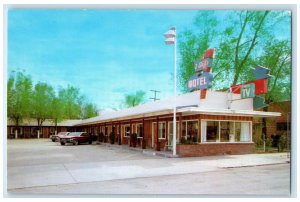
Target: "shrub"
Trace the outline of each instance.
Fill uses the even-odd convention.
[[[113,144],[114,144],[115,140],[115,135],[112,131],[109,135],[110,143]]]
[[[104,136],[103,132],[100,132],[99,135],[99,141],[102,142],[104,141]]]
[[[281,135],[279,141],[279,150],[282,151],[285,149],[287,149],[287,137],[285,135]]]
[[[267,138],[265,142],[266,146],[266,150],[268,151],[268,149],[272,147],[272,140],[269,138]]]
[[[186,137],[181,137],[180,142],[182,144],[186,144],[187,142],[188,141],[184,138]]]
[[[256,145],[256,147],[262,147],[264,143],[262,139],[263,138],[258,138],[255,143]]]
[[[130,142],[133,147],[136,147],[137,141],[137,135],[138,134],[134,133],[130,135]]]
[[[137,135],[138,134],[134,133],[130,135],[130,141],[135,142],[137,141]]]

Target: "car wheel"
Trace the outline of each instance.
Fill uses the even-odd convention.
[[[65,145],[65,142],[61,142],[61,145]]]
[[[92,144],[92,141],[89,141],[88,144]]]
[[[73,143],[73,145],[78,145],[78,141],[74,140]]]
[[[53,140],[52,138],[52,142],[55,142],[54,138]]]

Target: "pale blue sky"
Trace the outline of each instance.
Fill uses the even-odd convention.
[[[25,70],[27,74],[31,75],[34,82],[40,81],[49,83],[54,87],[71,85],[80,88],[82,94],[86,95],[89,100],[97,105],[99,109],[118,108],[124,99],[124,94],[142,90],[146,92],[146,102],[154,95],[151,89],[162,91],[157,95],[161,99],[173,96],[173,47],[165,45],[163,35],[171,26],[176,26],[178,34],[187,29],[193,29],[193,20],[198,11],[194,10],[71,10],[64,9],[56,10],[31,10],[13,9],[8,11],[8,73],[12,70]],[[278,32],[278,37],[282,34],[289,35],[290,29],[285,32]],[[223,14],[227,11],[218,11],[221,22]],[[181,57],[178,53],[178,62]]]
[[[162,91],[157,97],[164,98],[172,96],[173,92],[172,76],[173,72],[173,47],[164,45],[164,33],[172,26],[176,26],[179,32],[190,28],[197,11],[133,10],[9,10],[8,21],[8,71],[20,69],[31,75],[34,82],[40,81],[49,83],[54,87],[71,85],[80,88],[82,93],[86,96],[101,109],[118,107],[122,101],[125,93],[131,93],[141,89],[147,93],[146,98],[152,97],[151,89]]]

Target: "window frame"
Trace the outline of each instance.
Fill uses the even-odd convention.
[[[161,140],[166,140],[167,132],[167,121],[159,121],[157,127],[159,127],[159,124],[162,123],[163,124],[164,122],[165,126],[165,137],[159,137],[159,130],[158,128],[158,132],[157,136],[158,134],[158,139]],[[153,136],[151,137],[154,137],[154,131],[155,133],[154,128],[154,124],[157,124],[156,120],[155,122],[152,122],[152,132]]]
[[[189,120],[182,120],[181,123],[181,132],[182,132],[183,126],[183,122],[186,122],[185,127],[185,135],[182,134],[184,133],[181,133],[181,137],[179,138],[184,137],[185,137],[186,141],[188,136],[187,126],[188,126],[187,122],[190,122],[197,121],[197,128],[198,126],[197,133],[197,143],[198,141],[199,143],[198,138],[200,135],[198,134],[202,134],[198,131],[200,131],[199,128],[200,128],[199,125],[199,119],[193,119]]]
[[[238,143],[253,143],[253,130],[252,125],[253,127],[253,121],[234,120],[225,120],[207,119],[202,119],[199,121],[206,121],[206,124],[209,120],[210,121],[218,122],[218,140],[217,138],[215,142],[206,142],[208,141],[203,142],[202,131],[202,127],[201,125],[200,134],[200,143],[205,144],[217,144],[215,143],[221,144]],[[235,137],[233,142],[230,141],[230,137],[228,142],[221,142],[221,122],[234,122],[233,127],[234,132],[234,136],[236,136],[236,122],[245,123],[249,123],[249,141],[236,141]],[[205,130],[206,134],[205,140],[207,140],[207,130]]]
[[[129,135],[126,135],[126,127],[129,127],[130,129],[130,124],[123,124],[122,127],[121,131],[122,129],[122,137],[129,138],[130,137],[130,133]],[[131,130],[130,132],[132,132]]]

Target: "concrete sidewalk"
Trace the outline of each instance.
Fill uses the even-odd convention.
[[[288,158],[286,153],[276,153],[272,154],[260,154],[238,155],[230,155],[207,157],[183,158],[173,158],[147,159],[99,162],[71,163],[41,165],[8,167],[8,189],[13,189],[29,187],[33,187],[54,185],[78,183],[89,182],[97,182],[111,180],[130,179],[134,178],[151,177],[185,174],[198,173],[212,171],[219,171],[228,168],[255,166],[278,164],[284,164],[288,163],[290,159]]]

